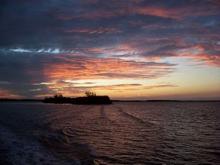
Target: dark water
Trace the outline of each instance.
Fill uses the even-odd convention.
[[[104,106],[68,105],[43,104],[39,103],[0,103],[0,163],[21,165],[30,164],[140,164],[220,164],[220,102],[185,102],[181,103],[173,102],[150,102],[148,103],[116,103],[112,105]]]

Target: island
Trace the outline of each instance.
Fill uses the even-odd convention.
[[[112,102],[109,97],[110,96],[95,96],[97,95],[93,92],[88,91],[84,93],[86,94],[86,96],[73,98],[74,97],[65,97],[61,94],[57,94],[53,97],[47,97],[42,101],[45,103],[51,103],[62,104],[66,103],[75,104],[80,104],[85,105],[90,104],[88,105],[95,104],[112,104]]]

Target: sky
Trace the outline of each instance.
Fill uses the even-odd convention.
[[[157,99],[204,100],[220,100],[220,0],[215,0],[0,0],[0,98],[42,98],[61,93],[65,96],[75,97],[84,95],[85,91],[92,91],[100,95],[108,95],[114,99]]]

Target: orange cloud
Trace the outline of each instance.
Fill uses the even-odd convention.
[[[86,88],[90,88],[98,90],[108,90],[112,89],[116,90],[125,89],[129,89],[139,87],[141,87],[141,84],[119,84],[97,85],[93,85],[89,84],[82,86],[72,83],[71,83],[66,80],[86,80],[91,79],[89,80],[103,79],[107,81],[110,79],[134,79],[157,78],[166,75],[173,72],[175,66],[171,64],[164,63],[148,62],[142,62],[132,61],[110,58],[93,58],[83,57],[85,58],[80,57],[80,58],[69,55],[70,56],[65,55],[58,58],[56,63],[52,63],[49,65],[45,65],[43,72],[44,76],[47,77],[48,81],[53,82],[45,84],[49,90],[56,92],[61,92],[64,94],[71,95],[71,93],[82,93]]]
[[[168,9],[160,7],[145,6],[143,7],[137,7],[133,12],[135,11],[136,13],[146,15],[159,16],[157,17],[172,18],[176,19],[180,18],[180,15],[178,15],[176,10],[174,9]]]
[[[140,6],[133,9],[132,8],[132,12],[139,13],[137,14],[149,15],[161,17],[167,18],[180,19],[189,16],[191,16],[193,12],[193,16],[201,16],[215,14],[218,12],[218,7],[213,8],[213,6],[212,5],[212,10],[210,10],[207,8],[201,7],[197,7],[197,8],[193,6],[182,7],[172,8],[159,7],[147,6]]]
[[[165,63],[145,62],[128,61],[119,59],[109,58],[80,58],[82,57],[77,58],[71,55],[67,57],[60,56],[58,60],[59,62],[50,64],[50,66],[44,66],[44,75],[50,79],[62,79],[60,80],[69,79],[87,79],[108,78],[146,78],[159,77],[165,74],[172,72],[174,68],[174,65]]]
[[[6,89],[0,89],[0,98],[21,98],[21,96],[14,93],[13,92]]]
[[[188,47],[190,48],[181,49],[178,51],[177,52],[177,56],[182,57],[191,58],[198,62],[202,62],[207,65],[216,67],[220,67],[220,54],[212,54],[210,53],[209,55],[205,47],[201,45],[195,45],[197,46]]]
[[[197,56],[191,56],[192,58],[198,61],[201,61],[207,65],[216,67],[220,67],[220,54],[218,55],[201,54]]]

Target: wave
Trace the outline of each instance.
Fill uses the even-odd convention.
[[[6,128],[0,125],[0,134],[1,148],[8,148],[5,151],[6,158],[5,162],[8,162],[8,164],[17,165],[24,165],[37,164],[35,165],[47,164],[60,165],[58,164],[68,165],[73,163],[68,162],[69,161],[59,159],[52,154],[44,147],[37,141],[35,141],[31,139],[26,139],[23,137],[18,136],[9,129]],[[74,163],[78,164],[77,160]]]
[[[80,143],[77,137],[73,137],[74,132],[70,130],[72,129],[67,127],[65,129],[61,130],[61,134],[59,133],[50,133],[42,135],[40,140],[43,145],[45,146],[56,155],[61,158],[65,160],[74,160],[76,163],[76,161],[80,164],[94,164],[94,160],[92,154],[92,152],[87,144]]]
[[[103,120],[109,124],[118,125],[115,121],[109,118],[109,115],[106,114],[106,111],[104,106],[101,106],[100,109],[100,119],[102,119]]]
[[[45,124],[46,125],[50,125],[54,123],[58,123],[60,122],[62,123],[63,121],[67,121],[71,120],[79,115],[81,115],[94,107],[90,106],[87,107],[83,106],[79,106],[76,108],[76,106],[72,107],[75,108],[77,109],[71,110],[73,109],[69,109],[64,111],[63,110],[61,111],[57,111],[50,113],[46,116],[44,117],[48,119],[47,120]],[[71,124],[71,121],[70,122]]]
[[[127,117],[127,118],[139,123],[142,124],[149,126],[154,125],[153,123],[149,122],[147,122],[143,120],[142,119],[135,116],[131,114],[124,111],[123,110],[122,108],[118,107],[116,107],[119,112],[125,117]]]

